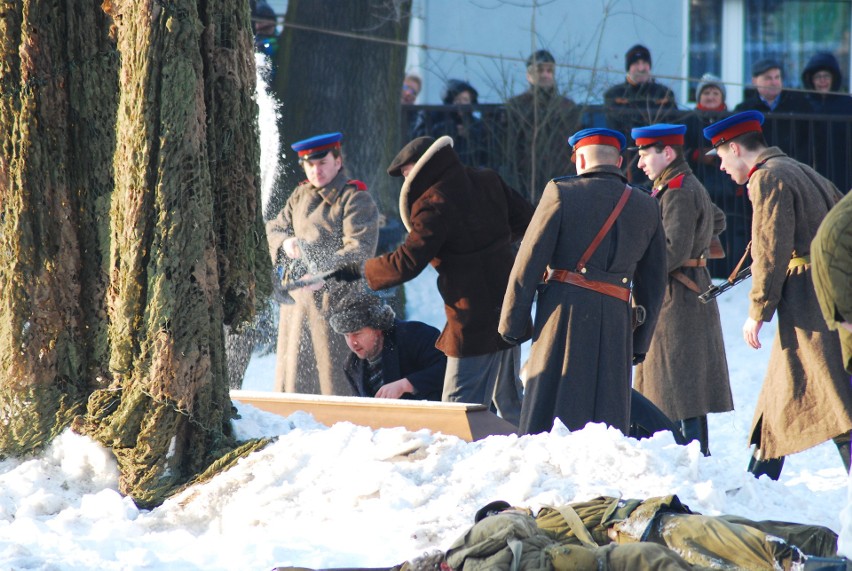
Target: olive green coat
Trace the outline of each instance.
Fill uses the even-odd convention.
[[[342,171],[326,187],[318,189],[306,181],[297,187],[278,216],[266,224],[267,235],[273,263],[283,267],[287,271],[295,264],[283,254],[282,245],[287,238],[295,236],[302,241],[304,262],[310,273],[324,272],[347,262],[360,262],[374,255],[378,240],[378,209],[369,193],[348,182]],[[345,361],[350,352],[343,337],[332,330],[328,320],[329,315],[345,297],[364,288],[364,282],[346,283],[331,280],[317,291],[295,290],[290,292],[295,304],[281,304],[274,387],[279,391],[331,395],[352,395],[352,390],[343,372]]]
[[[777,147],[765,149],[757,158],[759,168],[752,173],[747,185],[754,212],[752,227],[752,281],[749,316],[758,321],[770,321],[777,311],[778,317],[777,332],[772,346],[768,368],[753,419],[749,442],[758,445],[764,458],[775,458],[802,451],[846,432],[852,429],[852,388],[843,367],[838,334],[829,330],[822,316],[812,281],[810,263],[790,268],[792,258],[807,256],[816,231],[828,211],[841,196],[834,185],[809,167],[788,157]]]
[[[686,259],[707,259],[711,237],[725,230],[725,214],[712,203],[707,192],[683,160],[675,160],[654,183],[654,194],[661,204],[666,241],[668,281],[660,314],[645,361],[634,369],[634,388],[648,398],[672,420],[680,420],[734,409],[719,311],[715,299],[706,304],[699,302],[698,294],[673,277],[671,273],[679,270],[703,292],[711,285],[711,277],[706,267],[682,267]]]
[[[852,193],[848,193],[825,217],[811,245],[812,272],[815,290],[824,317],[830,329],[838,329],[842,348],[844,366],[848,373],[852,373],[852,332],[838,325],[843,322],[852,323]]]

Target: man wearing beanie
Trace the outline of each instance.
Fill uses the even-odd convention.
[[[421,322],[396,320],[393,310],[375,295],[363,294],[348,299],[330,317],[330,325],[336,333],[343,335],[347,345],[351,351],[344,364],[344,373],[355,395],[363,397],[415,399],[441,401],[446,364],[446,356],[434,347],[439,334],[437,329]]]
[[[523,236],[533,213],[532,205],[506,184],[494,170],[469,168],[460,162],[449,136],[437,138],[425,137],[414,139],[401,150],[388,168],[388,175],[404,178],[399,201],[400,216],[409,233],[403,244],[391,253],[368,259],[362,268],[352,268],[352,278],[363,274],[370,289],[379,290],[399,285],[417,277],[429,263],[438,271],[437,287],[444,301],[447,323],[435,345],[448,357],[442,401],[489,404],[493,401],[501,418],[517,425],[521,410],[520,349],[503,340],[496,329],[514,257],[512,244]]]
[[[665,122],[669,112],[675,111],[677,107],[674,94],[667,86],[657,83],[652,76],[652,57],[647,47],[638,44],[631,47],[625,54],[625,63],[626,77],[624,82],[610,87],[604,95],[604,103],[607,110],[607,126],[629,137],[632,128],[655,123]],[[636,164],[635,154],[626,154],[624,163],[629,181],[646,186],[649,182],[642,171]]]

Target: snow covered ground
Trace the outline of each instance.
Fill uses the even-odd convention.
[[[495,498],[533,507],[591,498],[603,494],[642,497],[675,493],[693,509],[709,514],[732,513],[756,519],[769,518],[821,524],[840,532],[842,520],[852,521],[852,514],[842,511],[847,503],[847,478],[835,447],[830,442],[789,458],[779,481],[756,480],[744,471],[749,457],[746,436],[768,356],[773,323],[763,329],[764,350],[748,350],[740,336],[747,283],[720,299],[736,408],[734,412],[710,416],[711,458],[701,456],[696,442],[684,448],[664,434],[637,442],[599,424],[573,433],[559,426],[550,433],[531,437],[495,436],[472,444],[446,435],[391,429],[373,430],[344,422],[327,428],[301,412],[286,419],[243,405],[235,425],[240,437],[278,436],[275,442],[207,483],[184,492],[153,511],[141,511],[117,492],[117,470],[109,452],[87,438],[65,431],[45,453],[32,458],[0,460],[0,569],[59,571],[82,570],[262,570],[285,564],[311,567],[390,565],[449,544],[471,524],[475,510]],[[408,304],[413,317],[441,326],[443,320],[431,270],[407,286]],[[248,389],[270,389],[275,355],[253,358],[244,386]],[[842,545],[852,554],[849,537]]]

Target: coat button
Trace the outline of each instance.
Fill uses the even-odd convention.
[[[623,277],[622,279],[622,283],[626,283],[628,282],[628,278],[627,277]]]
[[[588,271],[587,270],[586,268],[582,268],[580,271],[580,273],[584,274]]]

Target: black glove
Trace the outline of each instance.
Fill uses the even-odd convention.
[[[361,262],[350,262],[340,266],[328,276],[328,278],[346,282],[352,282],[361,278],[363,274],[362,273]]]
[[[634,366],[640,364],[645,360],[646,354],[644,353],[634,353],[632,359],[632,363]]]
[[[504,335],[501,334],[502,339],[507,343],[512,346],[516,346],[520,343],[519,339],[510,336]]]

